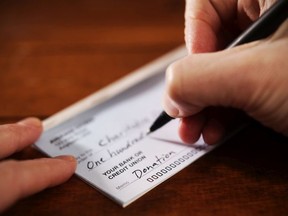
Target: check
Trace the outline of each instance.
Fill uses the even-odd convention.
[[[53,125],[46,123],[46,130],[35,145],[49,156],[68,154],[74,155],[77,159],[78,163],[76,174],[82,179],[117,202],[124,207],[132,202],[148,191],[178,172],[215,147],[206,145],[201,138],[195,145],[184,145],[179,139],[177,133],[177,120],[172,121],[154,133],[147,136],[146,132],[152,123],[161,111],[161,97],[164,86],[164,69],[168,62],[162,59],[159,63],[163,65],[154,73],[112,96],[101,103],[93,104],[91,98],[77,104],[81,111],[64,111],[55,117],[57,123]],[[148,65],[145,70],[155,70]],[[67,112],[74,113],[67,117]]]

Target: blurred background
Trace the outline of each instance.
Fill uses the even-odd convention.
[[[0,95],[0,123],[15,121],[27,116],[37,116],[43,119],[109,84],[135,69],[178,46],[184,43],[184,9],[185,1],[173,0],[148,0],[144,1],[126,0],[107,0],[103,1],[83,0],[1,0],[0,4],[0,84],[1,88]]]

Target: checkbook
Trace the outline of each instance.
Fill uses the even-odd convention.
[[[76,175],[103,194],[125,207],[143,195],[183,169],[216,147],[205,144],[201,137],[195,145],[187,145],[182,143],[177,134],[178,121],[174,120],[152,134],[147,135],[147,130],[162,110],[161,101],[165,83],[165,71],[168,65],[178,59],[187,55],[185,47],[181,46],[113,83],[43,121],[45,131],[35,145],[40,151],[51,157],[62,155],[74,155],[78,163],[76,171]]]

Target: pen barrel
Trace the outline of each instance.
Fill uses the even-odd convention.
[[[164,125],[174,118],[170,116],[165,112],[163,111],[158,117],[152,125],[149,130],[149,132],[152,132],[156,130]]]
[[[243,44],[258,40],[265,38],[274,33],[284,20],[287,19],[288,15],[288,0],[278,0],[274,5],[260,16],[251,26],[242,33],[240,37],[239,37],[226,48],[230,48]]]

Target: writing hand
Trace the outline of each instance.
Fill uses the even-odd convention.
[[[0,171],[1,175],[0,182],[0,213],[19,199],[40,191],[46,188],[58,185],[66,181],[74,173],[76,166],[76,160],[71,156],[60,156],[55,158],[46,158],[22,161],[8,160],[2,160],[0,163]],[[42,131],[42,126],[40,120],[33,118],[29,118],[15,124],[0,125],[0,160],[12,154],[21,150],[36,141]]]
[[[227,4],[235,1],[219,1],[213,5],[209,3],[214,1],[189,1],[186,10],[186,42],[191,54],[171,65],[167,71],[167,88],[164,100],[164,109],[170,116],[183,118],[179,128],[180,137],[187,143],[195,142],[202,132],[205,141],[210,144],[219,141],[231,125],[231,118],[236,119],[241,109],[257,120],[281,133],[288,135],[288,123],[287,119],[288,111],[288,64],[286,58],[288,47],[288,22],[284,23],[281,27],[271,38],[237,47],[227,50],[210,53],[194,54],[191,53],[214,51],[223,45],[223,41],[217,38],[224,38],[222,30],[227,29],[232,31],[233,27],[229,29],[229,20],[236,17],[233,11],[237,12],[237,5]],[[243,19],[238,20],[239,26],[244,25],[248,18],[256,18],[256,12],[263,11],[264,5],[266,9],[271,1],[265,1],[262,8],[254,4],[250,7],[243,5],[253,1],[240,1],[238,7],[238,17]]]

